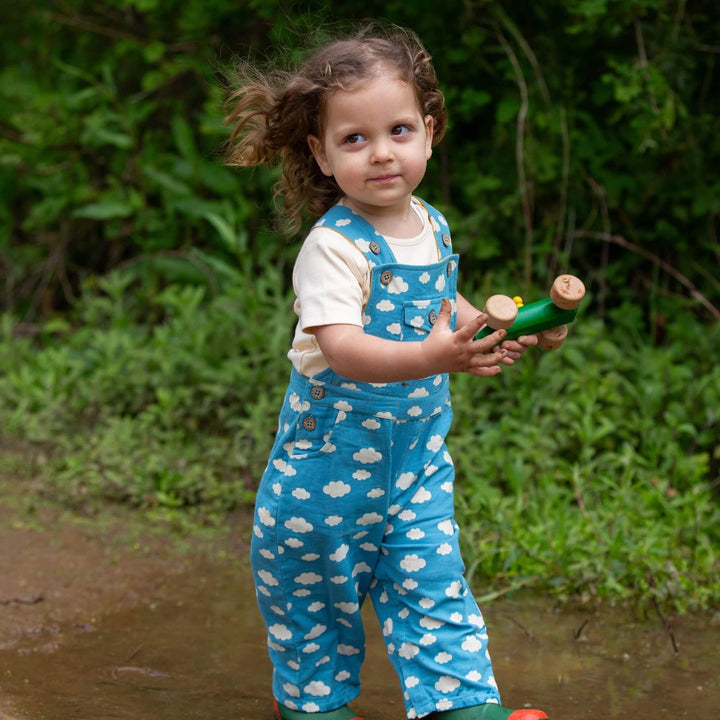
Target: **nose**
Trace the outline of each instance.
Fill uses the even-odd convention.
[[[393,159],[393,150],[390,142],[386,137],[381,139],[378,139],[373,143],[371,157],[371,162],[376,163],[382,163],[387,162]]]

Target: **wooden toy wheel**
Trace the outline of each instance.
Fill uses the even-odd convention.
[[[568,329],[567,325],[561,325],[561,326],[537,333],[538,339],[538,345],[542,348],[548,350],[553,350],[559,348],[564,342],[568,334]]]
[[[553,303],[558,307],[565,310],[570,310],[578,307],[585,294],[585,287],[582,281],[574,275],[563,274],[556,278],[550,291],[550,297]]]
[[[505,295],[493,295],[487,299],[483,312],[488,315],[487,325],[494,330],[510,328],[514,323],[518,313],[518,309],[517,305],[513,299]]]

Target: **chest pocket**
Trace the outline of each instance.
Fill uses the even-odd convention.
[[[441,309],[442,297],[437,297],[420,300],[404,301],[403,306],[403,321],[405,328],[405,336],[412,339],[411,328],[415,330],[418,339],[422,339],[425,335],[431,331],[436,322]]]

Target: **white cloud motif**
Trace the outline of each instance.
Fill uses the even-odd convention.
[[[359,574],[365,572],[372,572],[372,568],[368,564],[364,562],[358,562],[354,567],[352,573],[352,577],[356,577]]]
[[[435,284],[435,287],[438,292],[441,292],[445,287],[446,281],[445,274],[440,274],[442,275],[439,275]]]
[[[288,463],[281,459],[274,459],[273,462],[273,466],[280,472],[289,477],[296,475],[296,471],[294,467]]]
[[[309,695],[316,696],[325,696],[329,695],[331,691],[330,687],[321,681],[312,681],[304,687],[304,691]]]
[[[308,606],[308,610],[311,612],[317,612],[325,608],[325,604],[319,601],[317,601],[312,603]]]
[[[327,625],[317,624],[304,636],[304,640],[311,640],[321,636],[327,629]]]
[[[441,676],[435,684],[435,689],[445,694],[453,692],[460,684],[460,680],[449,676]]]
[[[406,535],[409,539],[413,540],[417,540],[422,539],[425,535],[424,531],[418,528],[413,528],[407,532]]]
[[[297,686],[290,683],[284,683],[283,688],[287,694],[291,697],[295,697],[296,698],[300,696],[300,691]]]
[[[300,402],[300,397],[296,393],[292,393],[289,398],[289,403],[292,409],[298,413],[302,412],[306,412],[310,408],[310,404],[308,401]]]
[[[419,281],[423,284],[427,284],[430,280],[430,276],[428,272],[424,272],[419,276]]]
[[[343,520],[342,516],[332,515],[325,518],[324,522],[329,526],[333,527],[339,525]]]
[[[339,480],[337,481],[332,481],[323,487],[323,492],[328,495],[335,498],[342,497],[348,494],[352,489],[350,485]]]
[[[309,499],[311,496],[309,492],[303,488],[297,488],[292,491],[292,494],[296,499],[303,500]]]
[[[414,572],[418,571],[426,566],[426,561],[416,554],[405,555],[400,562],[400,567],[407,572]]]
[[[404,510],[398,514],[398,518],[403,521],[410,521],[415,519],[416,515],[414,511],[408,509]]]
[[[259,570],[258,575],[266,585],[273,586],[278,586],[279,582],[269,571],[263,570]]]
[[[409,324],[414,327],[416,328],[420,328],[424,325],[424,320],[423,316],[419,315],[418,315],[409,320]]]
[[[263,507],[259,507],[257,512],[260,523],[268,527],[272,527],[275,526],[275,519],[267,508]]]
[[[363,448],[353,454],[353,459],[363,464],[370,464],[378,462],[383,458],[382,454],[378,451],[371,447]]]
[[[405,679],[405,686],[408,688],[412,688],[417,686],[420,682],[419,678],[415,676],[410,676]]]
[[[427,397],[429,394],[427,390],[423,387],[419,387],[407,396],[410,398]]]
[[[315,584],[322,581],[322,576],[316,573],[312,572],[304,572],[294,578],[294,581],[299,584],[306,585]]]
[[[341,671],[336,674],[336,675],[334,679],[339,682],[345,681],[351,677],[350,673],[347,671]]]
[[[383,312],[389,312],[395,309],[395,305],[392,301],[388,299],[384,299],[376,304],[375,308]]]
[[[418,646],[408,642],[404,642],[399,649],[398,653],[403,659],[410,660],[418,654],[420,650]]]
[[[446,664],[452,660],[452,655],[446,652],[442,652],[437,654],[434,660],[440,664]]]
[[[364,526],[367,525],[377,524],[383,520],[382,516],[377,513],[373,512],[374,513],[366,513],[362,516],[356,520],[356,524]]]
[[[422,410],[423,409],[418,406],[412,406],[406,413],[412,417],[417,417],[422,414]]]
[[[452,546],[448,543],[442,543],[436,550],[437,554],[442,555],[448,555],[452,553]]]
[[[403,280],[401,276],[396,275],[386,287],[388,293],[393,294],[401,294],[407,292],[410,286]]]
[[[338,227],[343,227],[348,225],[351,223],[351,219],[347,218],[343,218],[336,221],[335,224]]]
[[[371,477],[371,473],[369,471],[362,469],[358,469],[353,473],[352,477],[357,480],[363,480],[367,479]]]
[[[395,484],[396,487],[402,490],[408,489],[412,484],[415,480],[417,476],[412,472],[403,472],[398,478]]]
[[[385,495],[385,491],[380,488],[374,488],[367,493],[367,497],[371,499],[375,499],[381,497]]]
[[[339,644],[337,647],[338,654],[348,656],[360,654],[360,650],[352,645]]]
[[[398,336],[401,335],[402,329],[400,323],[392,323],[386,326],[386,330],[389,334]]]
[[[292,633],[286,625],[277,623],[268,627],[268,632],[274,637],[279,640],[290,640],[292,637]]]
[[[428,630],[433,630],[438,629],[444,625],[444,621],[442,621],[432,618],[428,617],[424,617],[419,621],[420,626]]]
[[[437,526],[440,531],[446,535],[450,536],[454,536],[454,527],[452,522],[449,518],[440,522]]]
[[[417,504],[421,504],[427,502],[432,498],[432,494],[423,487],[420,487],[416,492],[412,498],[411,503]]]
[[[456,580],[451,583],[451,585],[446,588],[445,592],[446,596],[453,598],[458,598],[460,595],[462,584],[460,581]]]
[[[378,421],[373,418],[368,419],[363,421],[362,426],[366,428],[372,430],[378,429],[382,426]]]
[[[290,530],[295,532],[304,533],[312,532],[313,528],[312,524],[303,518],[297,517],[292,517],[284,523],[285,527]]]
[[[353,408],[351,404],[344,400],[340,400],[333,404],[334,409],[341,411],[348,412],[352,412]]]
[[[442,435],[433,435],[430,439],[426,445],[426,449],[436,452],[441,448],[444,442]]]
[[[341,544],[334,553],[330,554],[329,557],[332,561],[337,562],[344,560],[347,555],[349,549],[349,545],[345,544]]]
[[[475,653],[479,652],[483,648],[483,644],[481,640],[476,636],[472,636],[465,639],[461,645],[462,649],[468,652]]]
[[[341,602],[337,603],[334,603],[334,607],[338,609],[342,612],[349,614],[356,614],[359,610],[359,604],[352,602]]]

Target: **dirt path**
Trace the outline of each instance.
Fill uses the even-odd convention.
[[[182,534],[163,523],[137,519],[137,514],[113,508],[87,518],[40,500],[37,486],[0,479],[0,720],[131,720],[268,720],[271,670],[246,559],[249,527],[248,514],[236,517],[225,532]],[[497,603],[486,609],[496,675],[508,704],[520,707],[528,701],[546,708],[553,720],[592,720],[596,718],[715,717],[720,700],[720,616],[675,618],[672,625],[680,648],[676,653],[663,626],[610,608],[603,612],[558,610],[548,599],[530,597]],[[386,655],[370,604],[365,608],[368,645],[361,696],[354,708],[369,720],[398,720],[403,716],[400,689]]]

